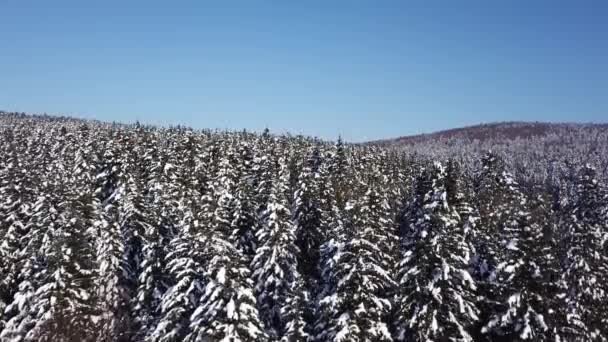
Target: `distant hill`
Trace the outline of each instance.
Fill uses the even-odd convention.
[[[483,124],[440,131],[432,133],[398,137],[398,138],[380,140],[368,142],[371,144],[385,146],[414,145],[430,141],[447,140],[463,140],[484,142],[490,140],[506,141],[520,139],[527,139],[545,136],[552,133],[570,129],[590,128],[603,129],[608,130],[608,124],[584,124],[562,123],[524,122],[502,122],[498,123]]]

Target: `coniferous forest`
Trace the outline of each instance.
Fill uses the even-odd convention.
[[[484,143],[453,139],[398,147],[330,142],[299,136],[154,127],[107,123],[55,117],[2,113],[0,117],[0,341],[234,341],[605,341],[608,337],[608,129],[564,126],[547,135],[523,140]]]

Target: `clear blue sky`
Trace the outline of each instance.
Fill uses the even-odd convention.
[[[339,134],[352,141],[398,136],[478,123],[506,120],[608,122],[608,1],[356,1],[42,1],[0,0],[0,109],[73,115],[82,117],[129,122],[136,120],[157,124],[183,124],[199,128],[216,128],[285,131],[335,139]]]

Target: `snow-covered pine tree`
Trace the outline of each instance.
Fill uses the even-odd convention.
[[[387,200],[377,192],[373,185],[361,184],[366,190],[364,195],[355,202],[347,205],[347,213],[353,217],[345,228],[345,239],[341,241],[329,274],[331,284],[336,285],[321,301],[319,305],[326,308],[324,314],[328,319],[327,323],[322,325],[323,331],[318,331],[316,335],[318,339],[326,341],[392,341],[387,321],[391,308],[391,298],[395,284],[391,274],[393,261],[389,253],[395,246],[390,246],[391,240],[386,238],[387,232],[393,228],[392,219],[381,214],[386,212]]]
[[[39,279],[45,278],[47,270],[45,270],[46,266],[43,262],[41,257],[31,255],[28,259],[24,260],[20,274],[23,279],[16,287],[17,291],[13,297],[13,301],[5,308],[4,312],[6,321],[0,333],[0,341],[24,341],[27,334],[36,324],[36,313],[32,311],[32,306],[37,303],[36,291],[38,287]]]
[[[298,248],[296,244],[296,227],[292,224],[290,211],[287,196],[288,192],[289,172],[285,158],[281,157],[278,161],[279,171],[277,177],[274,181],[264,218],[264,223],[257,232],[256,236],[259,243],[252,265],[255,288],[260,316],[270,336],[274,338],[279,338],[283,336],[288,322],[284,320],[288,314],[293,322],[302,321],[302,318],[295,317],[297,313],[289,312],[284,312],[288,301],[295,297],[293,304],[302,305],[303,294],[291,294],[295,289],[304,290],[304,286],[296,287],[296,283],[301,281],[298,268]],[[293,309],[301,309],[295,305]]]
[[[323,298],[331,298],[337,285],[337,279],[334,279],[334,271],[337,267],[335,255],[342,249],[342,245],[347,238],[344,228],[343,210],[339,208],[333,195],[333,189],[330,179],[323,193],[325,208],[322,218],[322,225],[325,237],[323,243],[320,247],[320,283],[315,306],[314,341],[323,341],[329,332],[329,323],[333,314],[333,302],[329,300],[322,301]]]
[[[324,233],[321,229],[322,219],[321,185],[322,180],[320,170],[322,163],[319,147],[313,147],[308,149],[304,163],[295,180],[296,186],[293,196],[292,207],[293,220],[298,248],[298,267],[301,275],[306,284],[305,288],[309,290],[306,298],[315,298],[320,291],[319,285],[320,277],[320,247],[324,240]],[[303,318],[308,322],[313,323],[313,317],[314,303],[310,302]]]
[[[166,289],[164,269],[163,263],[165,254],[164,244],[168,242],[171,237],[179,218],[174,214],[180,196],[176,191],[177,185],[172,186],[170,192],[165,192],[165,182],[169,181],[174,178],[174,169],[160,155],[164,152],[159,148],[160,142],[159,132],[153,131],[143,135],[142,150],[134,149],[126,163],[132,166],[125,183],[125,193],[121,202],[121,230],[127,244],[126,257],[135,276],[133,280],[135,292],[131,301],[131,309],[134,319],[134,340],[140,341],[145,339],[153,330],[157,322],[161,298]]]
[[[263,142],[270,144],[268,145],[258,145],[257,152],[254,158],[253,163],[254,180],[253,187],[255,190],[255,198],[256,212],[258,221],[261,225],[263,213],[266,209],[266,207],[272,186],[272,180],[276,171],[276,166],[273,164],[276,159],[276,154],[274,144],[269,138],[262,138],[262,142],[257,142],[261,144]]]
[[[493,282],[496,277],[495,270],[497,265],[504,260],[503,249],[500,242],[496,237],[501,235],[505,226],[509,225],[513,220],[521,205],[521,193],[515,190],[515,182],[511,174],[507,172],[504,160],[495,153],[489,152],[482,159],[482,168],[476,184],[476,206],[479,210],[480,218],[479,226],[480,232],[474,241],[477,253],[478,264],[476,266],[475,274],[479,280],[486,280]]]
[[[404,243],[406,249],[399,266],[399,290],[397,295],[395,327],[396,339],[400,341],[474,341],[469,331],[478,318],[478,310],[475,303],[476,284],[468,272],[468,263],[470,248],[466,240],[463,227],[459,225],[458,213],[447,203],[446,180],[446,169],[437,161],[418,181],[413,213]]]
[[[481,332],[489,335],[491,340],[498,340],[521,341],[525,340],[538,341],[550,341],[555,339],[553,328],[553,303],[555,286],[551,274],[555,271],[554,266],[555,259],[550,256],[552,252],[550,241],[545,240],[552,219],[541,211],[548,209],[543,207],[542,198],[536,198],[530,205],[520,192],[519,209],[511,221],[502,230],[498,238],[503,241],[509,241],[505,246],[504,259],[496,268],[496,303]],[[513,191],[518,191],[515,183]]]
[[[504,272],[506,269],[511,270],[518,259],[516,255],[519,232],[526,226],[526,200],[512,174],[508,171],[504,160],[495,153],[489,152],[484,155],[481,162],[481,172],[477,175],[476,184],[476,199],[475,203],[480,216],[477,232],[472,238],[476,253],[472,267],[474,276],[478,283],[480,297],[478,305],[481,311],[480,322],[485,325],[492,320],[492,317],[505,310],[507,298],[505,294],[509,293],[507,281],[509,274]],[[486,333],[490,332],[489,327],[484,328],[480,326]],[[480,329],[475,333],[481,333]]]
[[[49,251],[57,217],[57,195],[52,187],[55,178],[60,177],[62,172],[57,172],[60,158],[57,154],[61,147],[60,143],[51,148],[43,132],[56,134],[57,130],[51,129],[47,130],[39,129],[34,136],[25,131],[16,136],[12,134],[0,135],[0,139],[9,138],[0,145],[7,148],[6,152],[0,148],[0,160],[7,160],[7,163],[0,163],[0,197],[6,200],[0,206],[0,252],[0,293],[4,292],[8,307],[4,310],[2,294],[0,297],[0,340],[22,340],[33,324],[33,316],[29,309],[33,302],[33,297],[38,285],[38,279],[44,278],[45,273],[44,260]],[[2,224],[8,234],[2,238]],[[21,139],[26,135],[28,143]],[[5,322],[7,328],[2,330]],[[21,149],[27,145],[26,151]],[[26,203],[32,201],[31,206]],[[14,157],[21,156],[20,160]]]
[[[26,244],[23,251],[23,261],[18,279],[21,279],[16,287],[17,291],[4,311],[6,322],[5,328],[0,333],[0,341],[23,341],[36,322],[36,312],[32,310],[37,301],[36,291],[48,276],[49,271],[47,257],[51,251],[58,220],[58,210],[57,206],[59,197],[53,186],[53,182],[47,179],[46,185],[39,188],[42,194],[32,207],[31,216],[27,229]]]
[[[79,186],[71,182],[81,182],[87,176],[82,176],[83,169],[77,165],[72,180],[59,186],[65,190],[62,202],[58,204],[59,214],[56,229],[53,233],[48,253],[45,257],[45,264],[48,268],[34,294],[35,298],[30,309],[34,316],[35,323],[25,335],[25,341],[95,341],[97,335],[96,318],[98,314],[95,309],[94,282],[95,258],[91,241],[87,232],[91,223],[86,216],[90,205],[89,198],[78,192]]]
[[[285,302],[281,308],[281,315],[282,319],[285,323],[284,331],[282,335],[281,342],[293,342],[308,341],[311,337],[308,324],[304,319],[305,314],[309,307],[309,298],[306,297],[307,294],[303,280],[299,278],[293,281],[286,297]]]
[[[304,276],[314,282],[318,280],[319,247],[322,241],[322,232],[320,231],[321,215],[319,185],[320,180],[319,171],[321,160],[318,148],[312,148],[309,155],[297,179],[297,188],[293,197],[293,219],[296,231],[297,243],[301,254],[299,258],[299,262],[301,271]]]
[[[101,340],[115,341],[120,340],[128,340],[128,335],[131,330],[131,321],[129,309],[129,298],[131,294],[128,281],[132,272],[126,263],[124,243],[120,229],[120,225],[118,221],[118,209],[116,203],[106,203],[99,222],[100,235],[98,244],[97,257],[98,266],[97,287],[100,304],[99,309],[104,312],[100,328]],[[118,192],[114,195],[120,196]]]
[[[558,313],[561,324],[558,328],[558,334],[567,340],[578,341],[604,341],[608,336],[606,316],[604,308],[607,303],[608,291],[607,282],[608,262],[604,246],[607,232],[607,221],[604,215],[605,205],[600,184],[597,179],[596,170],[588,164],[580,169],[576,190],[576,198],[569,210],[566,219],[567,230],[566,243],[567,249],[561,283],[561,292],[559,296],[562,300]]]
[[[159,305],[160,311],[158,323],[152,333],[148,335],[146,341],[163,342],[182,341],[190,331],[189,320],[197,304],[196,300],[202,295],[201,290],[204,286],[202,277],[208,257],[207,252],[207,236],[200,229],[196,223],[192,228],[182,230],[178,236],[173,239],[169,245],[169,251],[166,257],[166,272],[173,283],[163,295]]]
[[[0,171],[0,332],[7,318],[4,315],[4,308],[12,302],[17,287],[19,270],[20,268],[21,239],[27,232],[25,228],[27,224],[26,218],[24,214],[24,209],[27,209],[27,202],[25,198],[24,179],[26,177],[23,166],[15,152],[5,157],[5,165]]]
[[[163,293],[158,304],[158,319],[156,325],[147,335],[146,341],[182,341],[190,331],[190,317],[195,308],[203,286],[202,277],[206,263],[210,257],[207,250],[208,235],[204,231],[211,222],[211,218],[213,214],[213,198],[208,193],[207,188],[200,184],[200,182],[210,183],[208,171],[201,166],[202,160],[192,156],[188,168],[192,168],[189,185],[185,184],[179,204],[180,220],[177,225],[176,234],[167,245],[167,250],[163,261],[165,278],[162,284],[167,286],[167,290]],[[186,150],[198,150],[197,146],[192,146],[191,136],[187,136],[185,144],[190,145]],[[200,199],[197,198],[201,191],[205,193]]]
[[[332,187],[332,192],[337,206],[342,209],[344,208],[347,201],[346,188],[346,184],[345,180],[348,166],[347,155],[347,150],[341,137],[340,137],[333,146],[327,159],[327,171]]]
[[[464,234],[472,250],[472,258],[474,255],[474,248],[471,244],[477,234],[477,228],[480,218],[476,208],[471,204],[474,197],[471,180],[467,178],[467,176],[463,170],[460,161],[453,159],[449,159],[447,166],[446,188],[448,199],[448,203],[457,213],[459,217],[459,223]]]
[[[238,183],[236,189],[234,218],[232,223],[235,228],[231,236],[237,247],[249,261],[253,258],[256,247],[256,242],[255,233],[258,228],[258,224],[257,215],[254,197],[254,185],[253,160],[254,158],[252,149],[248,143],[244,142],[239,145],[238,151],[239,155]]]
[[[165,290],[163,267],[162,262],[164,258],[163,254],[163,250],[159,234],[155,226],[147,226],[142,237],[143,245],[141,252],[141,259],[137,281],[136,297],[133,300],[134,321],[136,330],[134,339],[139,340],[143,340],[148,334],[152,332],[156,324],[159,305],[163,294]]]
[[[20,282],[23,280],[20,275],[23,271],[23,264],[28,256],[25,250],[30,236],[29,231],[32,206],[36,202],[43,179],[39,167],[48,161],[48,151],[39,154],[43,144],[39,141],[40,130],[35,135],[33,129],[27,130],[23,127],[17,127],[5,136],[9,140],[0,141],[7,150],[0,151],[0,202],[0,332],[6,319],[4,307],[12,302]]]
[[[209,228],[208,252],[212,255],[203,275],[205,286],[190,319],[190,326],[191,332],[186,336],[185,341],[193,342],[212,341],[263,341],[267,339],[257,308],[250,273],[244,257],[230,240],[233,229],[232,223],[233,219],[234,199],[229,190],[233,186],[230,182],[235,178],[231,177],[233,170],[229,162],[222,161],[215,189],[217,193],[218,202],[213,219]]]
[[[131,288],[132,270],[126,257],[125,246],[125,241],[121,227],[119,202],[125,191],[124,183],[121,179],[121,172],[120,157],[123,153],[118,146],[112,145],[105,147],[101,171],[96,177],[97,187],[95,191],[96,199],[99,206],[99,217],[95,223],[98,231],[96,246],[97,252],[96,256],[98,268],[96,280],[97,296],[99,302],[98,309],[103,313],[99,322],[99,340],[106,341],[129,341],[132,328],[129,303],[132,293]]]

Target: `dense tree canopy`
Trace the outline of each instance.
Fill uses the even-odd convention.
[[[0,342],[9,341],[371,341],[600,341],[608,339],[608,253],[607,154],[603,145],[608,133],[594,128],[565,127],[561,134],[504,144],[494,139],[496,150],[486,142],[469,146],[452,139],[396,148],[326,142],[300,136],[226,132],[113,124],[54,117],[1,113],[0,118]]]

